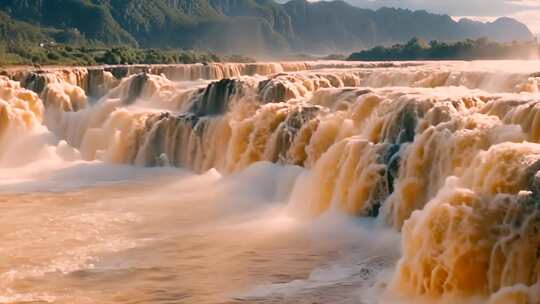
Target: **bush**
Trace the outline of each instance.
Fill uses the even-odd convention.
[[[62,55],[55,51],[51,51],[47,54],[47,58],[54,61],[59,61],[62,57]]]

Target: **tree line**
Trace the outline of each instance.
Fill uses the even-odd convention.
[[[181,64],[211,62],[254,62],[251,58],[239,55],[221,56],[208,52],[176,49],[145,49],[128,47],[124,46],[120,47],[112,47],[85,45],[76,46],[59,44],[52,42],[47,42],[34,46],[30,46],[27,44],[4,44],[0,43],[0,65],[4,66],[13,65],[69,65],[76,66],[135,64]]]
[[[505,43],[497,43],[484,38],[473,40],[470,39],[452,43],[435,41],[427,42],[419,38],[414,38],[404,44],[396,44],[389,47],[378,46],[368,50],[365,50],[351,54],[347,59],[353,61],[376,61],[399,60],[468,60],[491,59],[536,59],[540,58],[540,44],[536,41],[532,41]]]

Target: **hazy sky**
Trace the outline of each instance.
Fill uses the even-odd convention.
[[[397,7],[415,9],[424,9],[431,12],[448,14],[454,17],[469,16],[476,20],[489,21],[497,17],[504,16],[512,17],[527,24],[533,33],[540,34],[540,0],[344,0],[354,5],[361,7],[377,8],[382,6]]]

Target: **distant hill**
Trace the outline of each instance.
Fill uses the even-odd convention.
[[[330,1],[310,2],[303,0],[293,0],[282,5],[272,0],[0,0],[0,40],[9,42],[14,40],[32,43],[46,39],[56,42],[138,46],[148,48],[172,48],[205,49],[223,53],[264,54],[275,54],[291,52],[321,53],[342,52],[380,45],[406,41],[413,37],[419,37],[426,40],[455,41],[470,38],[486,37],[494,41],[527,40],[533,37],[526,26],[512,19],[503,18],[491,23],[483,23],[466,20],[456,22],[446,15],[431,14],[425,11],[415,11],[387,8],[372,10],[354,7],[343,1]]]

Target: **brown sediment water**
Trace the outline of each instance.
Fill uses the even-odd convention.
[[[540,303],[540,176],[540,93],[539,62],[485,61],[398,63],[313,62],[74,68],[12,71],[0,79],[0,303],[38,302],[67,303],[526,303]]]

